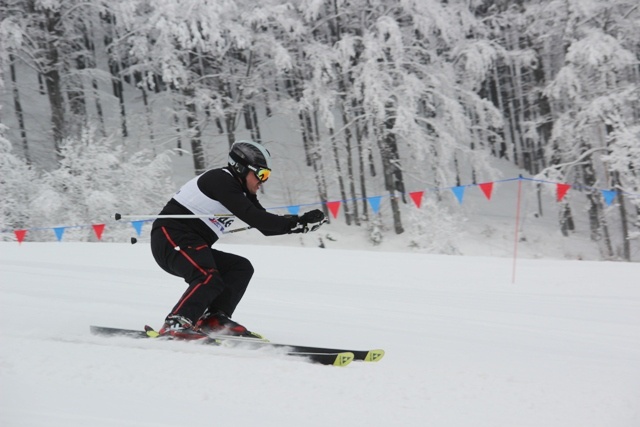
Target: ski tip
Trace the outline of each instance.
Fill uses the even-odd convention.
[[[243,337],[256,339],[260,341],[267,342],[269,342],[269,340],[262,335],[258,333],[250,331],[247,331],[247,335],[243,336]]]
[[[372,350],[368,351],[367,355],[366,355],[364,360],[367,362],[377,362],[381,360],[384,356],[385,355],[385,351],[381,349],[374,349],[376,350]]]
[[[144,329],[148,337],[152,338],[156,338],[160,336],[161,335],[150,326],[149,325],[145,325]]]
[[[337,354],[335,360],[333,364],[335,366],[346,366],[351,363],[354,359],[354,354],[350,352],[342,352]]]

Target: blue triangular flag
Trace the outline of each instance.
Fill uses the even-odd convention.
[[[132,221],[132,225],[136,231],[138,236],[140,236],[141,235],[142,227],[144,221]]]
[[[382,196],[373,196],[375,197],[371,197],[367,198],[372,208],[373,212],[377,214],[379,210]]]
[[[54,231],[58,241],[61,241],[66,227],[58,227],[54,228]]]
[[[462,204],[465,191],[465,186],[456,186],[458,187],[453,187],[452,190],[454,194],[458,200],[460,204]]]
[[[288,206],[288,210],[291,215],[298,215],[300,208],[300,206]]]
[[[608,206],[610,206],[617,194],[618,193],[614,190],[601,190],[602,193],[606,204]]]

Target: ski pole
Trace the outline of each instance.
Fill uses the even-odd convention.
[[[167,215],[123,215],[119,213],[115,213],[115,220],[128,219],[145,220],[162,218],[165,219],[203,219],[215,217],[236,217],[232,214],[189,214]]]
[[[249,226],[247,227],[245,227],[232,230],[228,231],[225,231],[224,234],[229,234],[244,231],[246,231],[253,228],[254,227]],[[130,241],[132,245],[137,243],[138,239],[135,237],[131,237]]]
[[[227,234],[239,232],[248,230],[254,228],[250,226],[246,227],[245,227],[232,230],[228,231],[225,231],[224,234]]]

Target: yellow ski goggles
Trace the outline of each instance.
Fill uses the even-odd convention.
[[[252,170],[257,178],[262,182],[266,182],[270,176],[271,170],[267,168],[250,166],[246,166],[251,170]]]

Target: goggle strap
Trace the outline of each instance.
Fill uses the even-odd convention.
[[[229,154],[232,159],[237,162],[243,166],[247,167],[248,165],[245,159],[241,157],[237,154],[235,152],[231,151]]]

